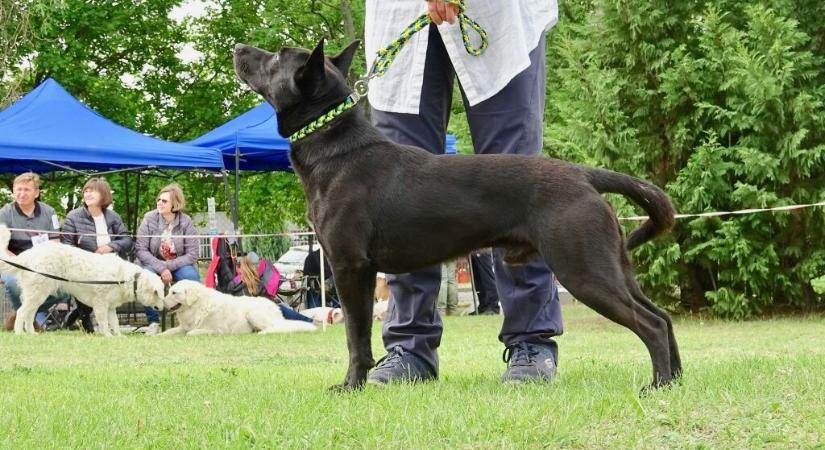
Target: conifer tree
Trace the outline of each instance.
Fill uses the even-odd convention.
[[[691,213],[773,207],[825,201],[825,31],[822,2],[804,1],[766,2],[674,2],[654,0],[593,1],[593,9],[581,25],[568,28],[553,44],[559,56],[559,87],[549,90],[550,120],[547,131],[548,152],[554,156],[618,170],[648,179],[668,190],[680,212]],[[743,318],[783,306],[811,308],[823,305],[809,282],[825,272],[822,208],[811,208],[792,211],[679,220],[672,234],[633,252],[643,285],[654,300],[674,308],[708,309],[724,317]],[[622,215],[636,214],[621,198],[614,202]],[[626,229],[636,226],[637,222],[625,222]]]

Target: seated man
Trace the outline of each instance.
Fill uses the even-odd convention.
[[[54,209],[50,206],[38,200],[40,193],[40,179],[38,175],[28,171],[16,177],[13,182],[12,193],[14,201],[0,209],[0,223],[5,223],[8,227],[13,229],[7,251],[9,255],[16,255],[33,247],[49,240],[59,242],[59,235],[48,232],[60,230],[59,221]],[[10,273],[1,273],[2,278],[6,291],[7,296],[16,312],[22,304],[20,297],[20,291],[14,275]],[[36,326],[42,326],[45,321],[49,307],[61,301],[67,300],[62,296],[51,296],[39,307],[35,321]],[[14,315],[6,318],[5,325],[7,330],[13,329]],[[23,229],[32,231],[19,231]]]

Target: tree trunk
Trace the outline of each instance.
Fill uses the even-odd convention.
[[[353,15],[350,0],[341,0],[340,4],[342,19],[343,19],[344,33],[348,40],[351,41],[356,39],[356,34],[355,32]]]

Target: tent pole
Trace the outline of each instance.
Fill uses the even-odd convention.
[[[239,175],[240,149],[236,145],[235,152],[235,183],[233,208],[232,215],[233,225],[236,232],[239,230],[238,223],[238,216],[239,194]]]
[[[133,229],[136,236],[138,227],[138,217],[140,216],[139,212],[141,192],[141,174],[139,171],[135,173],[137,174],[136,188],[135,193],[136,191],[136,201],[134,209],[134,213],[132,223],[132,231]]]
[[[229,175],[228,171],[225,168],[222,172],[223,176],[224,189],[225,193],[225,200],[223,208],[225,212],[231,208],[230,197],[231,199],[230,190],[230,186],[228,177]]]

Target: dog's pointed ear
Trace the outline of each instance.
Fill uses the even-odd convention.
[[[360,45],[360,40],[355,40],[346,47],[346,48],[337,55],[330,58],[332,63],[340,70],[342,74],[346,77],[352,62],[354,54]]]
[[[325,38],[321,39],[311,53],[307,61],[296,73],[296,80],[300,86],[305,88],[321,86],[326,77],[325,68],[325,61],[324,50]]]

